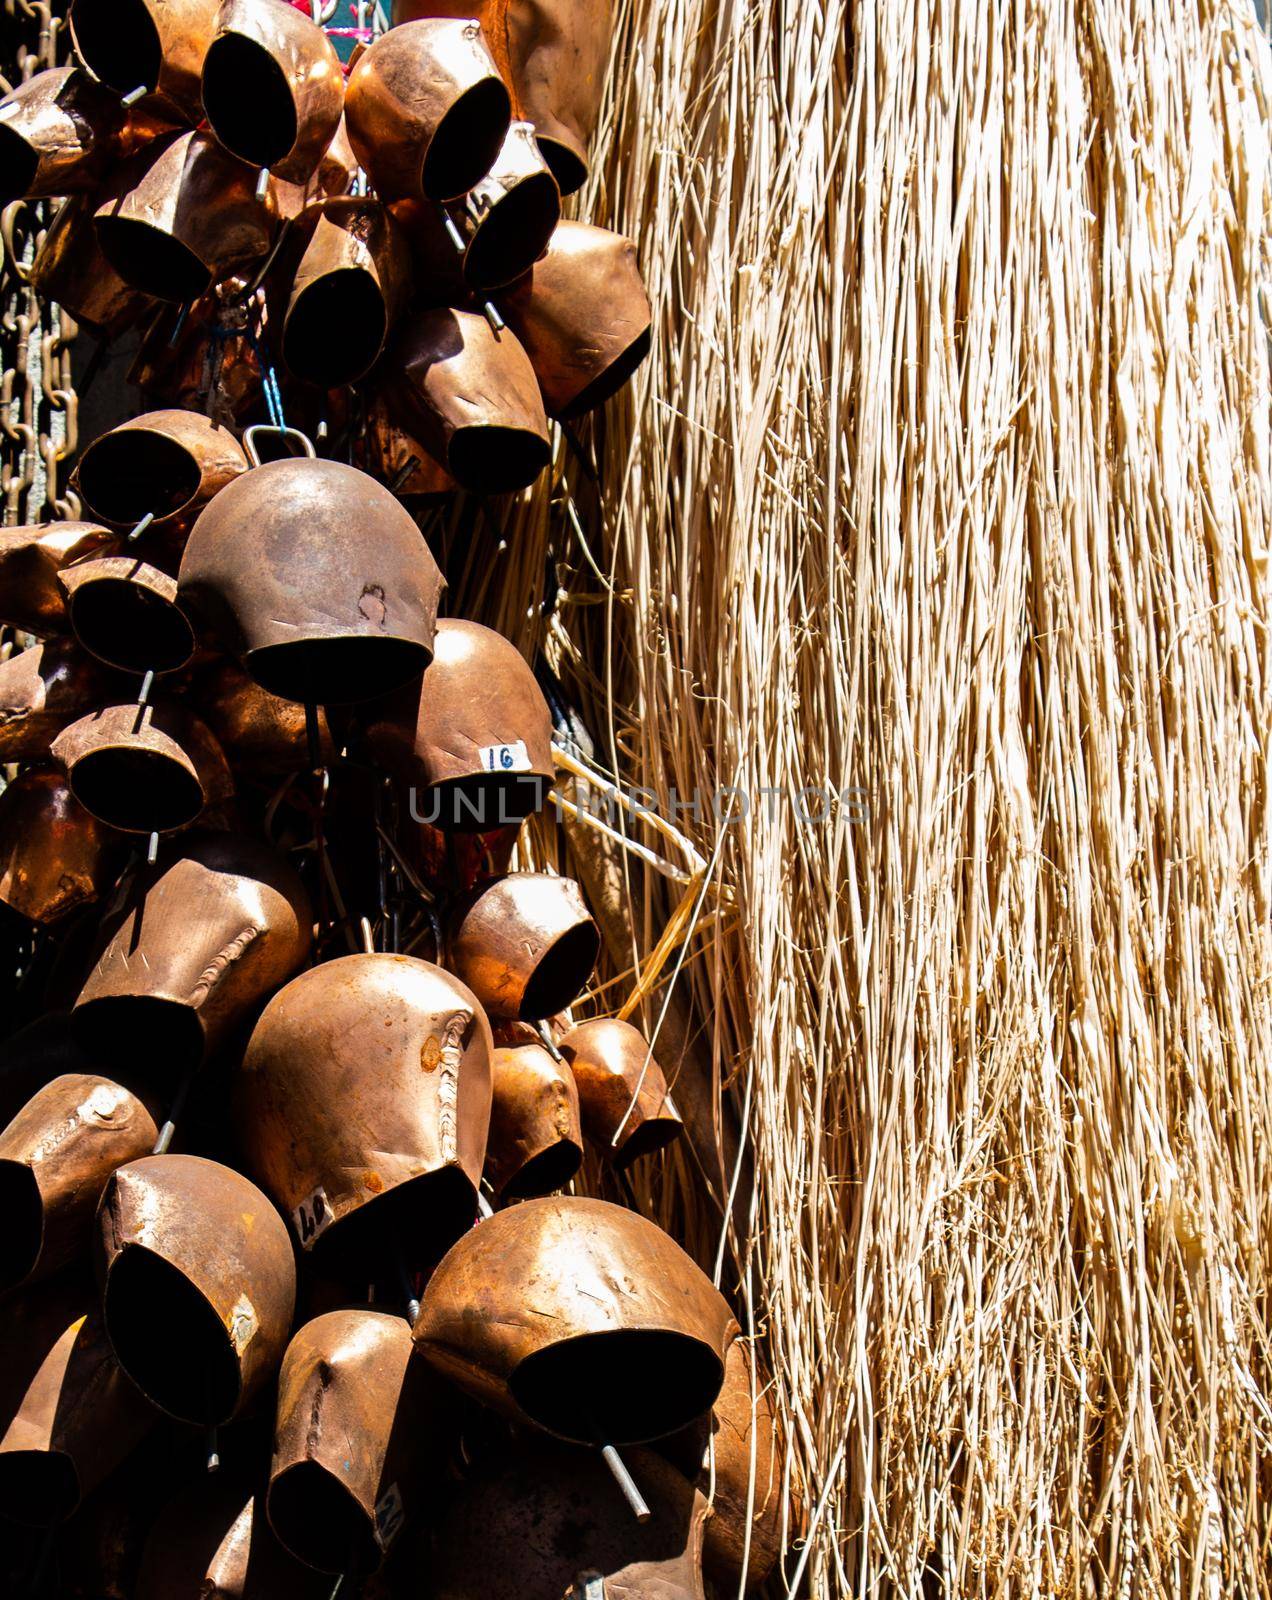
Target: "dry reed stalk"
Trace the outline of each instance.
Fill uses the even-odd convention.
[[[641,1199],[740,1284],[769,1352],[817,1527],[785,1574],[817,1595],[1251,1596],[1272,1594],[1272,1423],[1268,1339],[1272,1226],[1269,966],[1268,347],[1269,54],[1248,3],[1082,0],[1077,5],[627,0],[591,215],[636,236],[655,304],[654,356],[590,440],[604,487],[600,505],[569,449],[558,460],[581,502],[586,548],[542,491],[514,512],[501,549],[481,534],[457,598],[548,652],[591,724],[604,765],[659,794],[855,785],[869,791],[870,821],[804,826],[791,803],[739,826],[678,818],[735,897],[638,1013],[652,1029],[670,991],[754,1157],[737,1201],[751,1233],[727,1238],[691,1158],[679,1154]],[[631,949],[601,977],[637,967],[659,939],[679,888],[620,860],[630,898]]]

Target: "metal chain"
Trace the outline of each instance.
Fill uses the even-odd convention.
[[[30,266],[52,213],[49,201],[16,201],[0,214],[0,524],[12,525],[78,516],[79,501],[59,484],[61,465],[77,448],[77,399],[72,382],[70,343],[77,329],[73,319],[52,305],[41,305],[29,283]],[[69,38],[64,19],[47,0],[0,0],[8,51],[0,66],[6,89],[65,59]]]

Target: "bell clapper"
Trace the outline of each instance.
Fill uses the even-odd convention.
[[[420,1299],[416,1292],[414,1281],[403,1256],[399,1252],[398,1261],[398,1273],[406,1305],[408,1322],[413,1326],[420,1313]]]
[[[557,1065],[568,1065],[565,1058],[558,1048],[547,1021],[542,1019],[535,1025],[547,1051]]]
[[[121,104],[125,107],[130,107],[138,102],[149,92],[147,86],[143,84],[136,87],[121,97]]]
[[[147,705],[154,680],[154,669],[148,669],[144,675],[138,696],[137,704],[142,707]]]
[[[420,464],[419,455],[411,454],[390,485],[390,490],[395,494],[399,493],[414,471]]]
[[[498,310],[492,301],[486,300],[483,306],[484,313],[493,333],[497,337],[505,329],[506,325]]]
[[[599,1447],[602,1457],[638,1523],[648,1522],[651,1515],[650,1509],[617,1450],[612,1444],[600,1443]]]
[[[155,520],[154,511],[148,511],[137,523],[127,536],[129,542],[138,538],[150,525]]]
[[[152,866],[156,863],[157,859],[159,844],[159,835],[157,831],[151,833],[148,840],[147,853],[147,864]]]
[[[319,771],[323,766],[317,705],[306,703],[304,709],[308,752],[312,770]]]
[[[361,916],[360,923],[365,953],[370,954],[376,953],[373,933],[369,917]]]
[[[255,198],[262,203],[267,196],[270,178],[269,169],[263,165],[259,170],[255,187]]]
[[[186,302],[181,308],[168,341],[168,348],[174,348],[180,338],[190,311],[190,303]]]
[[[218,1424],[215,1417],[211,1379],[209,1375],[206,1380],[206,1389],[209,1419],[205,1432],[206,1458],[206,1469],[209,1474],[217,1472],[220,1467]]]
[[[174,1135],[177,1122],[181,1115],[190,1089],[199,1068],[199,1062],[191,1065],[183,1075],[175,1093],[169,1109],[168,1117],[161,1129],[152,1154],[161,1155],[168,1153]]]
[[[439,207],[447,235],[457,253],[461,255],[466,252],[466,245],[452,217],[443,207]]]
[[[479,1214],[483,1220],[488,1219],[494,1215],[494,1211],[488,1199],[479,1190],[477,1196],[477,1205]]]

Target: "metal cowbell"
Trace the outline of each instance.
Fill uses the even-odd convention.
[[[91,191],[118,149],[125,115],[118,102],[86,73],[70,65],[38,72],[0,100],[0,207],[20,198],[47,198]]]
[[[31,285],[44,301],[56,303],[102,341],[113,341],[157,305],[156,299],[127,284],[109,263],[98,242],[95,219],[98,200],[91,195],[72,196],[59,207],[36,250],[31,269]]]
[[[248,470],[248,459],[235,435],[200,412],[182,409],[163,409],[136,416],[101,435],[84,448],[72,482],[95,517],[104,523],[129,530],[146,518],[152,533],[182,536],[205,505],[230,482]]]
[[[0,661],[0,762],[47,760],[53,740],[62,729],[119,689],[119,682],[74,640],[51,637]]]
[[[75,797],[62,774],[54,768],[29,767],[9,783],[0,797],[0,902],[32,922],[45,926],[98,899],[111,885],[119,865],[120,843]]]
[[[485,1173],[495,1193],[505,1202],[550,1194],[565,1187],[577,1173],[583,1154],[578,1092],[571,1071],[554,1058],[533,1028],[516,1022],[496,1029],[492,1068],[493,1094]]]
[[[58,575],[65,566],[78,559],[114,548],[117,536],[110,530],[93,523],[76,521],[0,528],[0,620],[19,630],[46,637],[68,631],[69,621]]]
[[[119,554],[90,559],[67,569],[60,575],[74,632],[82,648],[107,665],[134,674],[173,672],[190,662],[197,645],[192,627],[176,601],[176,579],[156,565],[137,556]]]
[[[69,14],[70,33],[78,56],[93,76],[160,124],[176,122],[197,125],[203,118],[200,90],[202,64],[213,35],[219,0],[111,0],[73,0]]]
[[[683,1123],[671,1099],[664,1074],[643,1035],[633,1025],[616,1018],[594,1018],[575,1027],[559,1041],[560,1052],[569,1063],[578,1089],[585,1133],[620,1171],[642,1156],[664,1148],[683,1135]]]
[[[462,269],[465,282],[476,294],[489,292],[511,283],[523,275],[544,252],[560,219],[561,194],[528,122],[513,121],[489,173],[449,209],[457,230],[466,245]]]
[[[566,1009],[580,994],[592,972],[600,947],[600,933],[588,910],[579,887],[573,880],[548,874],[518,872],[494,879],[460,901],[452,914],[447,939],[448,964],[476,995],[493,1019],[539,1021]]]
[[[300,704],[271,694],[255,683],[236,661],[222,657],[196,676],[190,700],[216,736],[235,771],[254,778],[270,778],[307,769],[313,762],[309,747],[305,709]],[[336,750],[324,711],[317,710],[320,765],[334,761]]]

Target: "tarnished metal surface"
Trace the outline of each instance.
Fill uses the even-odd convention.
[[[73,640],[61,638],[45,640],[0,662],[0,762],[46,760],[54,737],[118,687],[118,682]]]
[[[438,497],[456,492],[458,486],[450,475],[406,429],[390,413],[390,408],[382,396],[374,396],[368,405],[365,426],[360,443],[362,453],[360,465],[391,487],[399,497],[414,496]]]
[[[292,980],[267,1006],[251,1037],[243,1062],[236,1105],[237,1134],[249,1169],[291,1220],[302,1249],[356,1263],[361,1273],[370,1260],[392,1264],[399,1249],[414,1264],[439,1256],[473,1221],[489,1122],[491,1033],[476,998],[458,981],[429,962],[398,955],[365,953],[323,963]]]
[[[501,313],[522,342],[538,380],[548,414],[571,419],[597,407],[624,385],[649,351],[651,312],[632,241],[619,234],[568,219],[558,225],[544,254],[525,277],[501,292],[498,302]]]
[[[364,700],[417,677],[430,660],[443,577],[415,523],[387,489],[359,470],[330,460],[301,459],[274,461],[249,472],[223,490],[198,518],[184,553],[178,578],[181,598],[265,689],[293,700],[325,704]]]
[[[37,73],[0,101],[0,207],[18,198],[60,196],[92,190],[117,150],[125,115],[118,101],[85,73],[66,65]]]
[[[280,1377],[267,1506],[271,1529],[288,1550],[310,1566],[329,1572],[367,1573],[379,1567],[384,1556],[423,1508],[422,1487],[429,1477],[440,1475],[438,1378],[413,1348],[409,1325],[403,1317],[367,1308],[351,1308],[320,1315],[299,1329],[284,1356]]]
[[[182,1492],[162,1509],[148,1537],[137,1582],[135,1600],[329,1600],[332,1579],[293,1560],[271,1533],[255,1477],[223,1471]]]
[[[94,76],[121,96],[143,87],[150,92],[137,104],[138,112],[151,115],[158,123],[175,121],[195,125],[203,119],[200,84],[203,61],[213,35],[219,0],[135,0],[125,8],[113,0],[72,0],[69,16],[71,34],[80,59]]]
[[[0,1134],[0,1205],[7,1221],[0,1242],[0,1292],[50,1273],[88,1250],[97,1203],[106,1180],[114,1168],[151,1152],[158,1134],[157,1121],[145,1102],[122,1084],[98,1075],[77,1074],[58,1077],[39,1090]]]
[[[703,1461],[699,1485],[710,1496],[713,1514],[707,1525],[703,1559],[710,1576],[723,1587],[738,1588],[745,1567],[748,1588],[764,1582],[775,1566],[783,1550],[784,1467],[787,1453],[785,1435],[772,1403],[772,1381],[759,1365],[750,1342],[738,1339],[726,1359],[724,1384],[710,1414],[710,1459]],[[751,1507],[749,1540],[747,1530],[749,1503]]]
[[[375,199],[351,198],[328,201],[321,210],[294,277],[283,323],[282,356],[293,375],[328,389],[363,378],[377,360],[405,302],[410,285],[411,263],[405,237],[389,212]]]
[[[175,859],[164,859],[140,875],[123,907],[105,924],[89,974],[78,995],[72,1015],[80,1037],[112,1058],[152,1058],[170,1079],[212,1049],[304,961],[311,944],[312,914],[303,885],[291,866],[262,844],[238,834],[211,833],[184,838]]]
[[[667,1090],[666,1079],[645,1038],[630,1023],[614,1018],[597,1018],[577,1026],[558,1042],[560,1051],[569,1063],[578,1088],[584,1130],[620,1171],[637,1158],[665,1147],[683,1135],[683,1124]]]
[[[120,168],[95,212],[98,241],[110,264],[127,284],[159,299],[178,302],[194,301],[222,278],[267,254],[277,208],[271,188],[258,200],[253,170],[223,152],[210,135],[193,132],[165,135]]]
[[[477,16],[499,69],[511,89],[515,115],[533,123],[541,148],[565,196],[581,187],[588,174],[588,144],[594,132],[602,98],[613,28],[613,0],[485,0],[473,6],[466,0],[396,0],[393,17],[399,25],[421,15]]]
[[[349,140],[343,112],[336,131],[315,172],[302,184],[294,184],[276,176],[274,184],[279,216],[291,220],[305,219],[307,213],[327,200],[349,194],[358,168],[358,163]]]
[[[248,469],[247,457],[234,434],[205,415],[185,409],[164,409],[138,415],[101,435],[86,447],[71,481],[93,516],[106,524],[129,529],[147,515],[153,516],[152,530],[179,535],[219,490]]]
[[[222,658],[197,675],[192,691],[192,701],[219,741],[236,771],[254,777],[269,777],[302,770],[310,765],[305,710],[300,704],[268,693],[253,681],[236,662]],[[336,752],[324,711],[318,711],[319,757],[324,764],[333,761]]]
[[[625,1460],[651,1510],[650,1521],[639,1526],[594,1454],[528,1440],[499,1453],[465,1484],[438,1520],[431,1553],[429,1593],[433,1600],[653,1600],[703,1600],[701,1548],[709,1513],[706,1499],[669,1464],[649,1450],[633,1450]]]
[[[154,1404],[182,1421],[198,1424],[223,1423],[235,1415],[276,1371],[289,1337],[295,1300],[295,1264],[287,1229],[267,1198],[242,1175],[215,1162],[188,1155],[160,1155],[121,1167],[109,1177],[98,1212],[97,1258],[106,1327],[119,1363]]]
[[[188,663],[195,651],[195,636],[188,620],[176,603],[177,586],[175,577],[137,555],[115,554],[86,560],[63,570],[60,576],[73,629],[80,644],[101,662],[131,673],[173,672]]]
[[[418,21],[392,28],[374,43],[353,68],[346,89],[346,118],[351,145],[378,194],[387,201],[415,195],[441,201],[462,195],[489,171],[509,127],[510,99],[479,26],[465,13],[462,18]]]
[[[560,192],[528,122],[514,121],[490,170],[450,212],[466,245],[463,264],[464,281],[475,291],[485,292],[509,284],[526,272],[544,251],[560,218]]]
[[[108,529],[88,522],[69,522],[0,528],[0,621],[42,637],[67,631],[69,620],[57,574],[70,562],[113,548],[117,537]]]
[[[541,873],[510,873],[484,886],[462,901],[452,915],[447,944],[449,965],[479,998],[492,1018],[533,1022],[566,1009],[582,990],[593,969],[599,949],[599,933],[575,881]]]
[[[466,1234],[443,1259],[427,1286],[413,1335],[430,1361],[479,1400],[564,1438],[580,1442],[634,1443],[672,1432],[709,1408],[721,1388],[725,1355],[738,1330],[725,1300],[687,1254],[661,1229],[632,1211],[595,1199],[558,1197],[531,1200],[497,1213]]]
[[[543,404],[530,360],[514,336],[506,330],[496,337],[483,315],[439,306],[410,317],[386,362],[386,390],[392,410],[461,486],[484,494],[512,492],[532,483],[548,463],[550,447]]]
[[[156,305],[155,299],[126,284],[110,264],[98,243],[95,221],[97,201],[93,196],[76,196],[62,204],[43,238],[30,270],[33,289],[46,301],[55,302],[101,338],[114,339]]]
[[[91,1285],[77,1273],[36,1286],[6,1304],[0,1346],[0,1494],[6,1516],[25,1523],[48,1526],[65,1520],[83,1497],[128,1455],[158,1418],[120,1368],[108,1343]]]
[[[53,768],[24,769],[0,794],[0,902],[34,922],[48,925],[98,898],[111,884],[118,864],[119,841],[74,798],[62,774]]]
[[[551,713],[531,669],[517,649],[501,635],[476,623],[450,618],[438,622],[433,658],[418,687],[412,686],[365,710],[365,748],[372,761],[415,790],[413,814],[447,830],[481,831],[520,821],[542,806],[554,777]]]
[[[577,1172],[583,1155],[578,1092],[571,1072],[555,1060],[533,1029],[523,1024],[505,1024],[496,1031],[492,1068],[493,1094],[485,1173],[497,1195],[505,1201],[549,1194],[564,1187]]]
[[[73,794],[85,809],[109,826],[130,833],[170,832],[194,822],[206,808],[223,801],[233,793],[233,780],[223,753],[209,730],[180,703],[163,701],[149,705],[114,704],[93,712],[66,727],[52,744],[51,754],[64,770]]]
[[[339,58],[322,28],[308,14],[277,0],[223,0],[217,15],[214,36],[203,63],[202,102],[210,127],[224,147],[252,167],[265,167],[291,182],[304,184],[317,169],[336,132],[343,110],[344,82]]]

